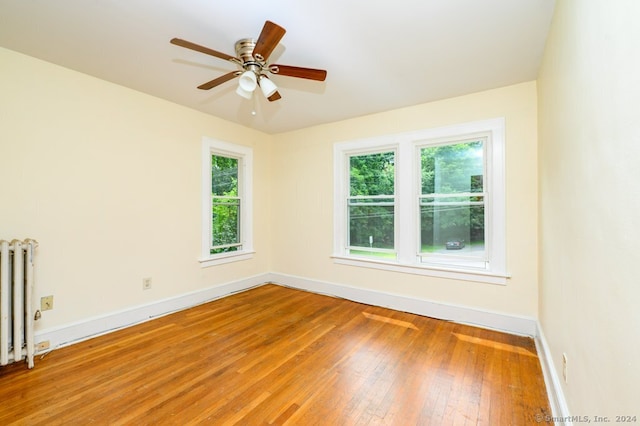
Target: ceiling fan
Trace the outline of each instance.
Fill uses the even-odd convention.
[[[267,73],[278,75],[321,81],[325,80],[327,72],[324,70],[268,63],[268,58],[284,35],[287,30],[270,21],[266,21],[258,39],[247,38],[239,40],[235,43],[236,57],[178,38],[171,39],[170,43],[229,61],[237,65],[241,69],[230,72],[198,86],[199,89],[208,90],[239,76],[239,83],[236,93],[245,98],[250,99],[253,93],[258,86],[269,101],[275,101],[281,98],[276,85],[268,78]]]

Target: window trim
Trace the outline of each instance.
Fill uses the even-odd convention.
[[[436,277],[505,285],[509,276],[506,269],[506,233],[505,192],[506,188],[505,171],[505,118],[490,119],[405,133],[337,143],[334,147],[334,251],[332,257],[335,263],[340,264]],[[487,206],[490,210],[488,222],[487,242],[491,250],[490,255],[489,269],[479,269],[421,263],[417,257],[419,240],[416,236],[419,228],[418,197],[421,190],[419,179],[419,157],[415,154],[423,147],[447,140],[463,139],[480,134],[490,134],[486,149],[487,174],[485,191],[491,194]],[[348,195],[349,155],[363,154],[382,150],[396,150],[396,239],[397,261],[350,256],[345,249],[348,229],[345,200]]]
[[[201,256],[199,260],[201,267],[208,267],[233,262],[251,259],[255,252],[253,248],[253,226],[252,222],[253,214],[252,204],[253,198],[252,194],[253,172],[253,152],[252,148],[206,137],[203,137],[202,143],[201,166],[201,197],[202,201],[201,244]],[[225,156],[238,159],[238,193],[241,200],[240,217],[240,233],[242,245],[242,249],[237,251],[214,254],[210,254],[211,233],[211,214],[212,210],[211,201],[211,155]]]

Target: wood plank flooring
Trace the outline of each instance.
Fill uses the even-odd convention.
[[[551,416],[538,358],[532,339],[448,322],[277,286],[267,285],[51,352],[28,371],[23,363],[0,368],[0,424],[48,425],[103,424],[131,425],[194,424],[231,425],[537,425],[536,416]]]

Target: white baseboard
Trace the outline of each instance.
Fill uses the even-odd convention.
[[[75,343],[113,331],[181,310],[202,304],[210,301],[265,284],[268,280],[267,273],[224,284],[162,300],[91,318],[78,322],[35,332],[35,339],[36,343],[49,340],[50,348],[42,352],[46,352]]]
[[[285,286],[338,297],[371,305],[379,306],[420,315],[503,331],[510,333],[535,337],[537,332],[537,320],[532,318],[488,311],[469,307],[442,303],[400,295],[310,279],[279,273],[271,273],[266,275],[271,282]]]
[[[541,366],[549,400],[553,415],[553,420],[556,425],[562,425],[566,423],[562,419],[571,419],[567,403],[566,402],[560,379],[558,375],[552,358],[551,353],[540,323],[537,321],[537,331],[535,341],[537,351]]]

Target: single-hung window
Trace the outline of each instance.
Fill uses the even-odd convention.
[[[222,155],[211,154],[211,183],[212,226],[210,254],[215,254],[236,251],[242,248],[240,218],[242,199],[239,193],[238,168],[239,159]]]
[[[348,210],[348,250],[350,254],[358,256],[370,256],[388,258],[395,258],[395,151],[390,151],[357,155],[350,155],[349,160],[349,193],[347,202]]]
[[[207,266],[250,258],[253,252],[252,247],[252,152],[251,148],[230,143],[205,138],[203,142],[202,163],[203,211],[202,264]]]
[[[419,197],[420,219],[420,261],[436,264],[486,268],[487,260],[485,243],[486,239],[485,206],[486,195],[484,182],[485,170],[485,155],[486,137],[422,147],[420,149],[420,193]]]

